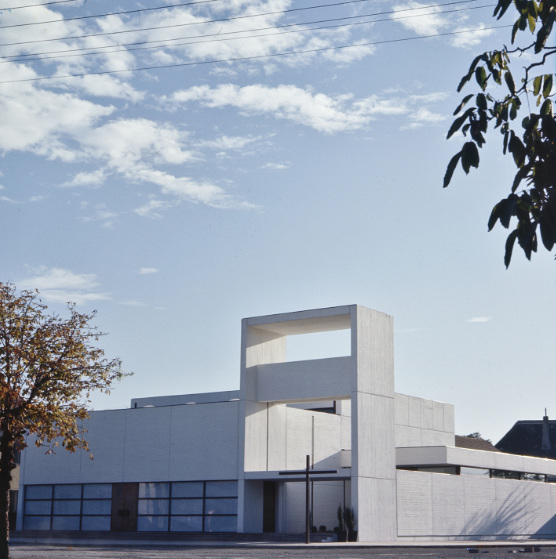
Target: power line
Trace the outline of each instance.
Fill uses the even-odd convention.
[[[71,57],[97,55],[163,48],[167,46],[173,47],[233,40],[245,40],[262,37],[315,31],[375,23],[394,21],[431,15],[431,12],[425,14],[409,15],[391,18],[369,20],[360,22],[353,22],[336,25],[328,25],[270,33],[237,37],[226,37],[226,35],[234,35],[264,31],[284,29],[305,25],[314,25],[357,18],[370,17],[384,14],[380,13],[329,19],[289,24],[244,30],[239,30],[221,33],[213,33],[191,37],[183,37],[174,39],[145,41],[133,43],[96,47],[94,52],[83,52],[91,49],[91,47],[23,54],[4,57],[0,64],[11,62],[23,62],[37,60],[47,60]],[[441,14],[480,9],[494,6],[494,4],[461,8],[432,13]],[[182,40],[183,39],[196,39],[185,42],[168,45],[168,43]],[[42,56],[54,53],[55,56]],[[218,37],[214,39],[202,40],[212,37]],[[155,43],[155,46],[143,46]],[[104,49],[115,49],[108,51]]]
[[[163,10],[182,7],[186,7],[222,1],[220,0],[197,0],[180,4],[173,4],[147,8],[140,8],[132,10],[125,10],[100,14],[92,15],[79,16],[71,18],[66,18],[62,21],[66,22],[107,17],[117,15],[124,15],[142,13],[152,11]],[[273,15],[293,12],[332,7],[336,7],[342,5],[365,2],[370,0],[346,0],[338,2],[298,8],[294,8],[249,16],[239,16],[230,18],[214,20],[200,23],[208,23],[233,20],[234,19],[240,19],[246,17],[255,17],[267,15]],[[46,20],[47,21],[21,23],[10,25],[0,26],[0,29],[14,28],[21,27],[57,23],[61,20]],[[462,0],[462,2],[475,2],[479,0]],[[62,1],[75,1],[73,0],[59,0]]]
[[[33,7],[47,6],[52,5],[66,3],[70,2],[74,2],[77,0],[54,0],[56,1],[52,1],[44,3],[31,4],[27,5],[12,7],[0,8],[0,11],[11,11],[28,8]]]
[[[217,2],[222,0],[196,0],[196,1],[179,4],[175,4],[156,7],[135,9],[133,10],[127,10],[116,12],[112,12],[101,14],[80,16],[69,18],[65,18],[63,22],[91,19],[120,15],[132,14],[151,11],[168,9],[172,8],[181,7]],[[54,23],[58,23],[62,20],[46,20],[46,21],[22,23],[4,26],[0,26],[0,29],[12,28],[28,26],[48,24]],[[63,0],[66,1],[75,1],[73,0]],[[356,1],[365,1],[363,0],[353,0]]]
[[[341,3],[316,6],[312,6],[304,8],[296,8],[288,10],[238,16],[195,22],[188,22],[184,23],[143,28],[90,34],[78,36],[69,36],[56,38],[0,44],[0,47],[11,46],[17,46],[29,44],[43,43],[56,41],[82,39],[91,37],[110,36],[128,33],[136,33],[140,32],[174,28],[212,23],[220,23],[242,19],[288,13],[292,11],[298,11],[312,9],[322,7],[328,7],[343,4],[369,0],[349,0]],[[451,2],[403,9],[397,12],[411,11],[439,7],[476,2],[477,0],[459,0]],[[394,13],[394,11],[385,11],[376,13],[370,15],[384,15]],[[351,16],[355,18],[361,16]]]
[[[0,81],[0,84],[32,82],[80,77],[84,77],[94,75],[105,75],[161,69],[168,69],[180,67],[198,66],[221,63],[241,62],[259,59],[265,59],[279,57],[291,56],[352,48],[359,48],[365,46],[372,46],[382,44],[397,43],[466,33],[473,32],[507,28],[512,27],[512,25],[502,25],[500,26],[493,26],[480,29],[473,29],[433,34],[416,37],[409,37],[398,39],[393,39],[355,44],[330,47],[325,47],[295,51],[288,51],[280,53],[223,59],[178,63],[140,67],[122,70],[110,70],[95,72],[87,72],[76,74],[61,75]]]

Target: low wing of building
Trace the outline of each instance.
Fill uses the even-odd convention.
[[[393,317],[356,305],[352,305],[243,319],[240,388],[236,391],[133,399],[129,409],[93,412],[86,425],[93,461],[85,453],[45,455],[41,449],[29,445],[21,467],[18,524],[23,530],[142,531],[197,533],[300,533],[304,530],[305,476],[301,473],[308,457],[312,469],[326,473],[312,475],[312,525],[336,527],[338,505],[354,508],[359,540],[381,542],[427,540],[530,538],[556,537],[556,485],[542,482],[556,473],[555,461],[457,445],[454,429],[454,410],[452,405],[394,393]],[[286,358],[286,342],[291,335],[350,329],[352,351],[341,357],[288,362]],[[502,476],[500,472],[516,473],[516,479]]]

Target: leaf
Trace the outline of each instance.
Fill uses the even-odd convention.
[[[515,95],[515,86],[513,78],[510,71],[508,70],[507,70],[504,75],[504,79],[509,90],[512,95]]]
[[[512,257],[513,248],[517,237],[517,229],[511,232],[506,241],[505,250],[504,263],[507,269]]]
[[[453,156],[448,165],[444,178],[443,184],[443,188],[446,188],[449,184],[451,180],[456,167],[462,155],[462,151]]]
[[[514,179],[511,190],[513,194],[517,189],[522,180],[526,177],[530,169],[530,167],[528,166],[524,166],[519,169],[514,178]]]
[[[476,104],[478,108],[482,110],[486,110],[487,108],[487,102],[486,97],[483,93],[479,93],[476,97]]]
[[[467,75],[463,76],[458,86],[457,91],[460,92],[463,87],[471,78],[475,71],[475,69],[480,60],[487,56],[486,53],[477,56],[472,62],[469,69]]]
[[[508,228],[510,223],[511,218],[514,214],[516,204],[518,197],[514,194],[510,194],[507,198],[502,200],[497,204],[494,207],[491,213],[488,224],[488,230],[491,231],[499,218],[502,225],[506,228]]]
[[[454,116],[460,112],[461,110],[473,96],[473,94],[469,94],[463,98],[461,102],[455,110],[453,114]]]
[[[530,14],[528,14],[527,18],[530,31],[532,32],[533,34],[536,26],[536,18],[534,17]]]
[[[551,94],[553,83],[553,78],[552,74],[548,74],[544,76],[543,96],[545,99]]]
[[[550,99],[546,99],[541,107],[540,111],[541,115],[546,116],[552,117],[553,112],[552,111],[552,103]]]
[[[487,76],[485,68],[482,65],[475,70],[475,77],[477,82],[483,91],[486,89],[487,81]]]
[[[533,93],[535,96],[539,95],[543,79],[543,76],[539,75],[533,79]]]
[[[535,46],[534,50],[537,54],[543,50],[546,44],[546,42],[552,30],[556,16],[556,12],[553,8],[549,13],[541,28],[537,33],[537,37],[535,42]]]
[[[550,252],[556,243],[556,226],[549,220],[551,219],[546,218],[539,221],[540,227],[541,239],[545,248]]]
[[[514,120],[517,116],[517,105],[515,97],[514,99],[512,99],[510,106],[510,112],[509,116],[511,120]]]
[[[501,204],[504,202],[502,201],[497,204],[494,207],[489,218],[488,225],[488,231],[491,231],[495,225],[499,218]]]
[[[514,23],[512,30],[511,39],[512,44],[514,43],[517,32],[519,29],[519,23],[521,18]]]
[[[505,155],[507,152],[508,142],[513,132],[509,131],[511,132],[507,132],[504,134],[503,147],[503,154]]]
[[[508,144],[509,150],[512,154],[516,165],[521,168],[524,163],[526,153],[526,149],[523,143],[519,137],[514,134],[512,134]]]
[[[494,11],[493,16],[497,16],[497,19],[500,19],[504,14],[510,5],[511,4],[511,0],[499,0],[497,5]],[[498,12],[498,17],[497,15]]]
[[[464,121],[468,118],[475,112],[476,108],[469,108],[466,112],[455,120],[452,124],[449,130],[447,136],[448,140],[462,125]]]
[[[470,167],[478,168],[479,164],[479,155],[477,146],[474,142],[470,141],[465,143],[462,148],[461,155],[461,160],[462,166],[466,174],[468,174],[470,170]]]

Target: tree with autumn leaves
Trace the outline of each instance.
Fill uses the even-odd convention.
[[[111,385],[125,376],[119,359],[107,360],[97,343],[102,335],[91,323],[96,313],[84,314],[78,312],[73,304],[68,304],[68,318],[47,313],[47,308],[38,297],[37,292],[24,291],[18,294],[15,285],[0,283],[0,559],[9,559],[9,529],[8,522],[10,481],[15,467],[15,454],[32,441],[50,453],[60,446],[68,451],[88,450],[82,421],[87,418],[91,392],[98,391],[109,394]]]
[[[488,224],[489,231],[499,222],[506,228],[511,229],[506,241],[504,262],[508,268],[516,240],[528,259],[537,251],[539,238],[547,250],[551,251],[556,243],[556,122],[553,103],[555,94],[554,69],[554,24],[556,16],[556,0],[498,0],[493,15],[499,20],[513,6],[518,15],[512,26],[511,38],[512,48],[505,47],[478,55],[459,84],[458,91],[475,81],[479,91],[465,96],[454,112],[455,119],[448,133],[448,139],[460,130],[466,137],[462,148],[449,162],[444,179],[444,187],[448,186],[459,163],[466,174],[480,163],[479,149],[485,144],[489,128],[501,132],[503,153],[512,155],[516,170],[509,195],[494,206]]]

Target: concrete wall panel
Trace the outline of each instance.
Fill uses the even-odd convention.
[[[465,513],[463,535],[480,537],[482,536],[496,533],[496,516],[493,512],[493,507],[496,497],[495,484],[490,478],[479,478],[476,476],[462,476],[464,483]]]
[[[433,532],[432,489],[432,475],[419,472],[415,472],[398,470],[397,475],[397,510],[398,536],[430,536]]]
[[[170,450],[168,478],[172,480],[179,480],[198,479],[203,480],[216,479],[238,479],[238,451],[237,447],[239,414],[239,401],[226,403],[170,407],[172,414]]]
[[[422,437],[421,439],[422,430],[418,428],[414,427],[410,427],[406,425],[395,425],[395,447],[415,447],[422,446]]]
[[[464,529],[465,519],[464,480],[461,476],[455,476],[444,474],[432,475],[432,504],[433,526],[433,534],[452,535],[461,535]]]
[[[81,482],[119,482],[124,480],[124,457],[125,451],[127,410],[114,410],[91,413],[91,418],[87,422],[87,438],[94,460],[89,460],[86,453],[81,456]]]
[[[320,359],[283,363],[267,364],[257,366],[257,381],[256,400],[262,402],[279,402],[326,399],[339,399],[350,395],[353,364],[351,357],[336,357],[332,358]]]
[[[394,411],[394,399],[363,393],[357,393],[358,431],[358,454],[361,458],[358,463],[357,475],[366,477],[385,478],[392,478],[395,474],[394,427],[393,423]]]
[[[287,466],[287,416],[288,408],[284,405],[271,405],[268,409],[268,451],[268,470],[285,470]]]
[[[554,536],[556,532],[556,503],[554,499],[556,490],[552,485],[540,482],[511,480],[473,476],[460,476],[403,471],[399,469],[397,494],[398,536],[402,538],[490,538],[499,539]]]
[[[388,315],[359,306],[356,306],[355,329],[352,325],[352,346],[355,350],[357,361],[357,375],[354,374],[352,390],[391,397],[394,396],[393,332],[393,318]]]
[[[124,471],[124,481],[159,481],[168,480],[170,451],[170,431],[172,407],[153,408],[130,409],[127,416],[125,438]]]

